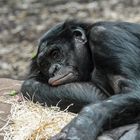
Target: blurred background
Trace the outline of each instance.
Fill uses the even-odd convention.
[[[140,0],[0,0],[0,77],[7,77],[17,79],[23,79],[26,74],[30,60],[34,55],[36,51],[39,37],[44,33],[51,27],[57,23],[63,21],[67,19],[78,19],[86,21],[91,21],[95,22],[104,20],[113,21],[128,21],[133,22],[140,23]]]

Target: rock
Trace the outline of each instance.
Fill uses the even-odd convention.
[[[22,82],[22,81],[15,80],[6,78],[0,78],[0,96],[2,96],[8,93],[10,94],[10,92],[14,90],[15,91],[18,93],[19,93]]]
[[[8,124],[9,118],[8,118],[10,114],[11,108],[11,104],[3,102],[0,101],[0,140],[3,140],[4,138],[4,133],[3,128]]]

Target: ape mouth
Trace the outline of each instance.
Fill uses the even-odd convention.
[[[63,75],[57,75],[53,77],[48,80],[48,83],[53,86],[62,85],[60,84],[69,83],[71,80],[72,82],[73,77],[74,79],[74,74],[71,72],[68,73]]]

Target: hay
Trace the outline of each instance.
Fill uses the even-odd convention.
[[[15,101],[11,100],[9,101],[12,105],[11,114],[9,117],[8,125],[6,127],[5,126],[3,130],[5,133],[4,140],[46,140],[48,139],[52,136],[56,134],[72,119],[76,116],[75,114],[68,112],[60,111],[58,107],[53,107],[47,108],[49,107],[43,107],[38,104],[35,104],[30,101],[24,101],[20,103],[19,103]]]

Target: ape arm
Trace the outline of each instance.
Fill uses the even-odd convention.
[[[64,108],[65,107],[73,103],[74,103],[75,107],[81,109],[81,107],[82,107],[92,102],[93,103],[95,103],[106,98],[106,97],[96,86],[89,82],[90,83],[77,83],[71,83],[63,85],[57,86],[58,87],[53,87],[47,84],[42,83],[33,78],[25,81],[22,86],[21,91],[25,97],[26,97],[33,100],[35,102],[37,101],[41,103],[45,103],[48,105],[55,105],[59,102],[60,107]]]
[[[132,113],[136,107],[140,105],[139,93],[136,90],[135,92],[126,94],[116,95],[115,95],[108,99],[103,101],[96,104],[93,104],[83,108],[82,110],[76,118],[61,131],[61,133],[60,133],[51,139],[52,140],[63,140],[67,139],[71,140],[73,139],[80,140],[91,139],[95,140],[97,136],[101,130],[103,126],[104,125],[106,124],[108,120],[112,118],[119,113],[121,114],[126,113],[125,110],[126,110]],[[119,120],[122,121],[122,118]],[[125,121],[124,119],[124,123],[126,123]],[[127,124],[129,123],[131,122],[127,122]]]

